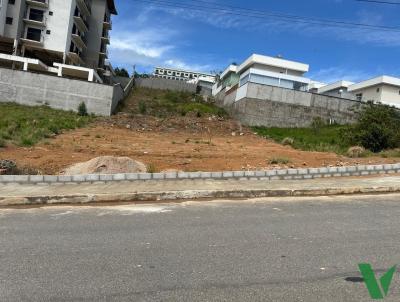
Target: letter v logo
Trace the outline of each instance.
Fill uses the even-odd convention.
[[[392,279],[394,274],[396,270],[396,265],[391,268],[379,279],[379,283],[372,268],[370,264],[365,263],[361,263],[359,266],[360,271],[364,279],[367,288],[372,299],[379,300],[377,299],[382,299],[387,296]]]

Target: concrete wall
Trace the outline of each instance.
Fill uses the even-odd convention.
[[[356,116],[355,111],[359,110],[362,106],[361,102],[305,92],[270,86],[251,83],[249,83],[232,92],[224,97],[222,101],[216,103],[222,106],[236,118],[244,124],[251,126],[284,127],[307,127],[313,122],[314,118],[319,117],[327,121],[332,120],[340,124],[351,123],[356,120]]]
[[[197,85],[193,84],[190,84],[183,81],[165,79],[161,78],[157,78],[153,77],[155,78],[140,78],[136,79],[136,86],[140,87],[144,87],[154,89],[170,90],[179,91],[186,91],[192,93],[196,93]]]
[[[124,95],[124,89],[119,85],[111,86],[82,81],[63,78],[47,75],[8,69],[0,68],[0,102],[13,102],[25,105],[34,106],[47,105],[54,109],[69,110],[77,111],[78,106],[83,101],[86,105],[89,113],[93,113],[97,115],[106,116],[110,115]]]

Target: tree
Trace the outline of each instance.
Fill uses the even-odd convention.
[[[124,77],[130,77],[128,72],[125,68],[121,68],[117,67],[114,71],[117,76]]]
[[[379,152],[385,149],[395,148],[400,147],[400,111],[394,108],[386,105],[370,103],[364,107],[360,113],[359,119],[353,128],[350,135],[352,143],[356,145],[361,145],[365,148],[373,152]]]

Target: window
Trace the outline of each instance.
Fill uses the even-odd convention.
[[[6,20],[6,24],[11,25],[13,24],[13,18],[9,17],[7,17]]]
[[[44,20],[44,11],[36,9],[31,8],[29,12],[29,20],[35,20],[33,21],[43,22]]]
[[[362,98],[363,94],[361,93],[357,94],[356,93],[356,98],[358,101],[362,101]]]
[[[380,92],[380,88],[378,87],[376,90],[377,94],[378,93]]]
[[[247,75],[241,79],[240,78],[240,83],[239,85],[241,86],[245,84],[249,81],[250,75],[249,73],[248,75]]]
[[[49,15],[52,16],[53,16],[53,11],[49,11]]]
[[[46,34],[49,35],[51,34],[51,30],[46,30]]]
[[[8,3],[12,5],[16,4],[15,3],[15,0],[9,0]]]
[[[26,39],[32,40],[36,41],[41,42],[41,40],[42,34],[41,36],[42,31],[40,29],[28,27],[26,35]]]

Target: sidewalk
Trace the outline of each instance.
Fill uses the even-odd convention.
[[[286,196],[313,196],[369,193],[385,193],[400,192],[400,176],[396,174],[388,176],[362,177],[346,177],[304,180],[205,180],[201,179],[191,180],[168,180],[128,181],[90,184],[86,183],[76,184],[39,185],[15,184],[0,185],[0,206],[69,203],[112,202],[124,201],[141,202],[214,198],[244,198]]]

